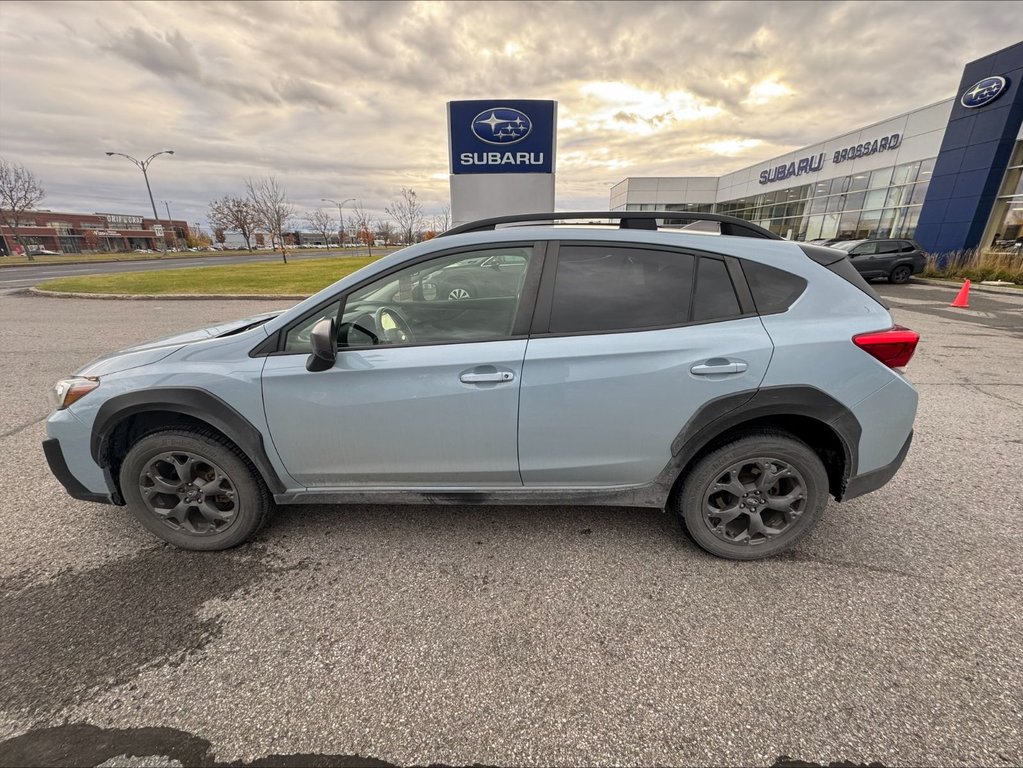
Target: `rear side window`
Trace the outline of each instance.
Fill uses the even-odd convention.
[[[551,333],[593,332],[619,330],[636,330],[677,325],[688,322],[696,258],[691,255],[675,252],[594,245],[562,245],[559,250],[549,329]]]
[[[916,248],[913,243],[906,241],[900,241],[900,252],[905,253],[914,251]]]
[[[807,283],[805,279],[791,273],[753,261],[743,261],[742,266],[758,312],[760,315],[785,312],[805,290]]]
[[[899,252],[901,244],[897,241],[882,241],[878,243],[877,250],[877,254],[886,254]]]
[[[740,305],[724,262],[716,259],[701,257],[699,261],[692,320],[698,322],[724,319],[741,315]]]

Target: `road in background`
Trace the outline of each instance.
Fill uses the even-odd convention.
[[[574,765],[685,764],[771,765],[785,756],[818,764],[1023,765],[1020,719],[1023,682],[1023,500],[1018,479],[1023,460],[1023,296],[974,293],[969,310],[948,310],[954,289],[879,285],[898,321],[922,333],[923,341],[907,372],[922,394],[913,446],[899,475],[879,492],[828,508],[817,529],[786,556],[755,563],[720,561],[693,547],[668,515],[629,508],[384,506],[298,507],[281,510],[255,542],[225,553],[185,553],[157,543],[120,508],[73,501],[49,474],[41,452],[47,388],[93,356],[148,338],[281,306],[272,301],[106,301],[10,296],[0,302],[0,586],[0,741],[0,764],[56,764],[167,765],[292,758],[290,764],[340,764],[354,754],[400,764]]]

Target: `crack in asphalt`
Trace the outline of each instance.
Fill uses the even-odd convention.
[[[219,617],[201,618],[200,608],[210,599],[227,599],[236,592],[271,577],[306,567],[304,563],[288,566],[267,565],[268,555],[260,545],[248,545],[232,551],[217,554],[186,552],[162,546],[88,570],[59,573],[54,579],[0,596],[0,668],[6,672],[0,682],[0,701],[4,710],[35,724],[90,696],[128,682],[145,669],[166,664],[177,665],[222,635],[223,622]]]
[[[0,434],[0,439],[4,439],[24,430],[43,421],[47,418],[48,414],[44,414],[41,416],[35,417],[30,421],[21,424],[7,431]]]

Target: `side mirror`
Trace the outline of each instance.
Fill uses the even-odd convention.
[[[334,318],[324,318],[314,325],[311,334],[312,353],[305,364],[308,371],[315,372],[326,370],[332,367],[336,361],[338,345],[337,340],[337,331]]]

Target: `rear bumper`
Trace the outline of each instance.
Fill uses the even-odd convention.
[[[43,450],[52,473],[63,486],[71,497],[80,500],[108,504],[114,504],[111,494],[96,493],[89,490],[72,474],[68,467],[58,439],[54,438],[49,438],[43,441]]]
[[[901,467],[909,450],[914,433],[910,432],[904,444],[892,462],[869,472],[848,479],[845,483],[841,501],[847,501],[874,491],[888,483]]]

